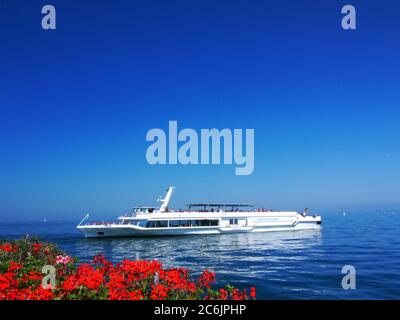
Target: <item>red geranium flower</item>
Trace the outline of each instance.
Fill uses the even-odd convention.
[[[256,298],[256,288],[255,287],[251,287],[250,290],[250,297],[254,299]]]
[[[37,253],[41,250],[42,246],[42,244],[40,243],[34,243],[33,246],[33,253]]]

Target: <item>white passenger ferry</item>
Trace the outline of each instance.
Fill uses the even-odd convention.
[[[216,204],[204,203],[188,205],[188,209],[175,211],[168,208],[174,187],[170,187],[165,197],[161,201],[161,207],[134,207],[131,213],[119,217],[117,222],[111,222],[91,223],[87,222],[89,214],[82,220],[77,227],[86,237],[133,237],[156,236],[193,235],[216,234],[257,232],[282,231],[294,230],[315,229],[320,227],[322,221],[320,216],[313,216],[307,215],[307,209],[302,213],[287,211],[274,211],[262,209],[256,209],[253,205],[235,204]]]

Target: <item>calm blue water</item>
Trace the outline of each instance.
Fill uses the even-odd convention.
[[[223,283],[228,282],[238,287],[256,286],[259,299],[400,299],[400,213],[363,213],[331,214],[323,216],[323,228],[319,231],[302,231],[271,233],[204,236],[191,236],[167,238],[121,239],[85,239],[77,232],[73,223],[32,223],[28,224],[12,223],[0,223],[0,238],[18,238],[25,234],[35,235],[58,244],[60,248],[86,262],[94,255],[102,251],[109,260],[118,261],[124,258],[136,259],[137,255],[142,259],[157,259],[169,266],[187,267],[196,273],[206,268],[216,271],[218,281]],[[345,290],[341,288],[342,272],[342,265],[353,265],[356,269],[356,290]]]

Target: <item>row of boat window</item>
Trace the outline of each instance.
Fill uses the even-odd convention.
[[[219,220],[215,219],[211,219],[213,220],[155,220],[147,221],[145,225],[146,228],[158,228],[179,227],[197,227],[218,226],[219,224]]]

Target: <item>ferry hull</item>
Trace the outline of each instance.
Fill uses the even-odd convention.
[[[128,226],[115,225],[103,226],[81,226],[77,228],[83,233],[85,237],[90,238],[124,237],[144,237],[167,236],[203,235],[223,234],[242,233],[274,232],[281,231],[293,231],[297,230],[320,229],[320,221],[316,221],[314,222],[300,222],[294,225],[286,226],[281,226],[273,225],[269,226],[235,227],[212,227],[206,228],[202,227],[196,228],[191,227],[187,228],[164,229],[160,228],[159,229],[139,228]]]
[[[255,206],[240,204],[190,204],[188,210],[179,211],[169,210],[168,206],[174,187],[170,187],[164,199],[159,199],[162,203],[159,209],[152,207],[135,207],[132,213],[119,217],[117,223],[84,224],[90,215],[86,215],[77,227],[87,238],[122,237],[139,237],[201,235],[264,232],[285,231],[315,229],[320,228],[321,216],[307,216],[308,208],[301,214],[294,211],[274,211],[261,209],[245,210],[241,209]],[[193,206],[198,210],[192,210]]]

